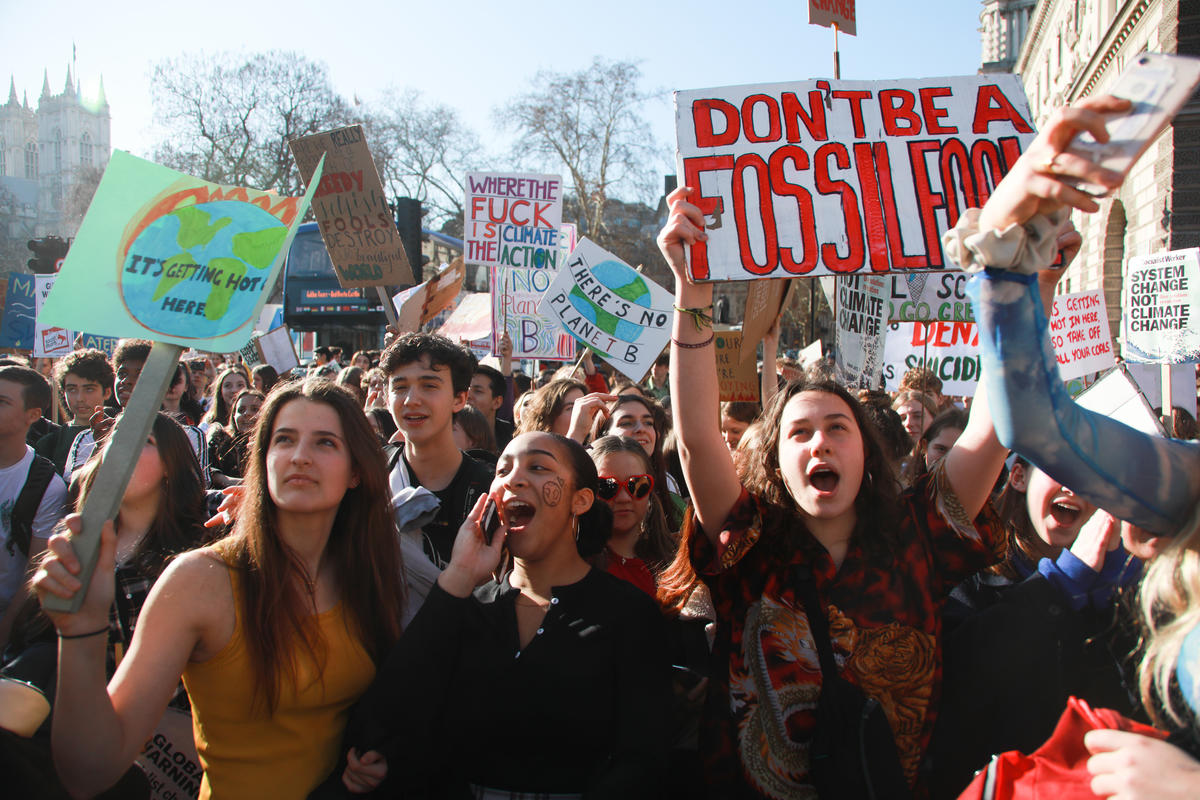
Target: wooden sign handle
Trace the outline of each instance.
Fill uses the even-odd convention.
[[[102,452],[102,460],[83,507],[80,532],[70,538],[82,568],[78,578],[82,586],[69,600],[46,594],[41,603],[49,610],[68,613],[76,613],[81,606],[97,563],[101,531],[105,522],[115,518],[127,486],[132,476],[183,351],[180,346],[155,341],[128,404],[109,435],[113,439]]]

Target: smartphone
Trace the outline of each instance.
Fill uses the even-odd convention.
[[[495,532],[498,530],[501,521],[497,506],[494,499],[489,498],[483,512],[481,520],[481,528],[483,532],[483,537],[486,545],[491,546]]]
[[[1068,152],[1084,157],[1125,176],[1151,143],[1191,97],[1200,80],[1200,58],[1143,52],[1119,76],[1107,94],[1131,100],[1132,106],[1128,112],[1107,115],[1110,140],[1102,145],[1088,131],[1078,135],[1067,148]],[[1081,181],[1063,179],[1081,190],[1096,197],[1103,197],[1111,191],[1106,187]]]

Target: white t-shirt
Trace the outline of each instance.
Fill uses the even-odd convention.
[[[26,453],[20,461],[10,467],[0,470],[0,553],[0,615],[5,610],[20,588],[25,576],[26,558],[18,546],[13,545],[13,552],[9,554],[8,545],[11,535],[11,512],[25,483],[34,458],[34,450],[26,444]],[[67,487],[63,479],[55,473],[46,489],[33,521],[32,536],[44,540],[51,536],[56,525],[65,513]]]

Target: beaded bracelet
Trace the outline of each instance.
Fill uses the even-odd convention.
[[[709,335],[711,336],[709,338],[701,342],[695,343],[686,343],[672,337],[671,341],[677,346],[684,349],[699,349],[713,343],[715,339],[715,332]]]
[[[105,627],[91,632],[76,634],[63,634],[60,632],[57,634],[59,639],[79,639],[93,637],[101,634],[105,634],[109,632],[109,627],[107,624]]]
[[[697,330],[701,330],[707,327],[711,329],[713,324],[713,318],[710,312],[714,305],[710,304],[706,306],[691,308],[685,308],[677,306],[673,306],[676,311],[690,316],[696,326]]]

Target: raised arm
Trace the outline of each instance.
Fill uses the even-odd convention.
[[[1083,409],[1070,398],[1060,379],[1040,295],[1051,281],[1033,277],[1053,259],[1060,227],[1072,208],[1089,213],[1099,209],[1095,199],[1070,185],[1076,179],[1115,188],[1123,176],[1064,150],[1075,136],[1086,129],[1099,141],[1108,141],[1104,114],[1126,110],[1129,101],[1100,96],[1057,112],[993,193],[981,213],[968,212],[946,237],[947,253],[964,268],[979,272],[969,286],[979,327],[984,372],[982,382],[993,399],[996,429],[1002,442],[1023,455],[1046,474],[1113,515],[1152,532],[1167,535],[1179,531],[1200,496],[1200,470],[1195,469],[1198,445],[1142,434],[1110,418]]]
[[[200,639],[200,621],[215,604],[194,602],[196,597],[212,597],[210,589],[197,573],[195,554],[181,557],[168,568],[152,590],[139,617],[131,648],[108,687],[104,684],[109,609],[113,603],[115,536],[110,522],[104,528],[99,559],[82,608],[75,615],[48,612],[59,633],[59,668],[52,737],[54,761],[62,782],[74,797],[90,797],[112,786],[130,766],[164,712],[185,667]],[[40,598],[50,593],[68,598],[78,586],[79,565],[66,536],[59,535],[50,539],[50,557],[44,560],[33,582]],[[67,520],[77,527],[77,516]]]
[[[714,334],[711,328],[712,285],[692,283],[687,271],[685,247],[705,240],[703,214],[688,201],[693,189],[681,186],[669,195],[670,216],[658,239],[659,247],[675,276],[675,304],[678,309],[694,309],[696,314],[676,310],[673,323],[670,374],[671,396],[674,400],[674,422],[683,470],[696,515],[707,536],[714,539],[741,492],[740,483],[719,429],[719,388],[715,359]],[[709,316],[708,325],[701,323],[701,313]]]

